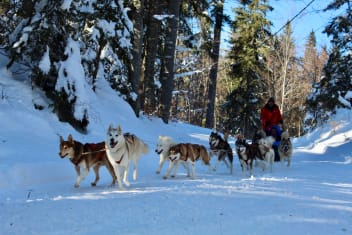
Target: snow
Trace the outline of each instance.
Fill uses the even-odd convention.
[[[88,134],[84,135],[75,131],[66,123],[59,122],[55,114],[50,112],[46,101],[21,80],[17,80],[11,73],[4,68],[6,62],[2,56],[0,62],[0,218],[0,234],[7,235],[38,234],[44,235],[69,234],[81,235],[98,234],[166,234],[170,235],[191,234],[211,235],[216,234],[352,234],[352,117],[350,111],[341,110],[324,126],[302,137],[293,139],[294,151],[291,168],[274,163],[273,173],[269,171],[263,172],[257,167],[252,177],[241,172],[238,159],[234,159],[234,172],[231,176],[225,165],[221,164],[217,172],[208,172],[208,168],[199,162],[196,166],[196,179],[190,180],[181,166],[176,179],[161,179],[166,170],[167,163],[159,176],[155,172],[158,166],[159,157],[154,151],[158,135],[168,135],[178,142],[188,142],[204,144],[208,149],[208,136],[212,130],[173,121],[167,125],[157,118],[143,116],[136,118],[132,109],[109,86],[105,80],[98,80],[96,93],[85,92],[90,107]],[[101,179],[96,188],[89,185],[95,175],[91,171],[79,188],[73,187],[76,178],[73,166],[68,159],[62,159],[58,156],[59,134],[66,139],[69,134],[81,142],[98,142],[104,140],[109,124],[120,124],[124,132],[133,132],[149,145],[150,152],[139,160],[139,176],[124,192],[115,187],[110,187],[111,178],[106,169],[101,167]],[[47,106],[41,111],[34,109],[32,103],[34,99]],[[234,139],[230,138],[230,144],[234,149]],[[82,86],[82,93],[88,88]]]
[[[65,53],[68,57],[65,61],[61,61],[59,71],[58,79],[55,88],[59,93],[63,88],[68,96],[68,100],[71,101],[75,99],[74,117],[78,120],[83,120],[86,113],[89,108],[89,98],[86,96],[92,96],[92,92],[88,87],[87,83],[85,79],[85,75],[83,67],[81,61],[79,42],[75,41],[71,38],[68,38]]]
[[[50,50],[48,46],[47,47],[46,52],[44,54],[39,64],[39,67],[44,74],[48,74],[50,70],[50,65],[51,67],[49,52]]]
[[[70,8],[72,0],[64,0],[61,6],[61,9],[66,10],[68,10]]]

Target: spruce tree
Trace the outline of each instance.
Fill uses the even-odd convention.
[[[225,129],[235,132],[239,129],[248,137],[258,126],[260,122],[259,115],[262,87],[260,75],[261,71],[265,70],[264,60],[267,53],[266,48],[267,40],[270,35],[270,27],[271,23],[266,17],[266,13],[272,9],[267,3],[267,1],[257,0],[251,1],[243,1],[242,6],[235,9],[236,17],[232,29],[232,38],[230,42],[232,46],[231,50],[228,56],[231,62],[231,69],[229,76],[234,80],[234,89],[228,97],[223,105],[223,109],[227,116],[226,125]]]

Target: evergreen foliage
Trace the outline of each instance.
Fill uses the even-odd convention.
[[[307,99],[308,107],[311,112],[312,118],[307,119],[308,122],[311,122],[316,125],[321,121],[327,120],[330,114],[335,112],[337,108],[344,108],[351,109],[352,101],[352,53],[352,31],[352,17],[351,4],[349,0],[336,0],[327,6],[325,10],[334,10],[342,8],[346,9],[345,14],[340,15],[332,19],[325,29],[325,33],[333,39],[331,41],[333,48],[329,56],[328,62],[324,68],[325,75],[320,82],[314,84],[314,88],[311,96]]]
[[[86,83],[94,92],[97,79],[105,79],[128,100],[133,96],[127,77],[128,73],[127,64],[131,57],[131,23],[127,16],[121,1],[108,0],[102,1],[90,1],[86,0],[76,1],[68,1],[42,0],[35,1],[33,5],[12,5],[12,11],[17,12],[22,10],[28,12],[19,19],[15,17],[11,18],[8,24],[15,24],[14,30],[5,34],[10,61],[7,68],[12,67],[14,63],[20,64],[28,69],[33,86],[39,87],[53,102],[54,109],[61,121],[68,122],[77,129],[84,132],[89,121],[89,108],[87,103],[76,94],[80,92],[78,83]],[[79,77],[69,71],[65,64],[70,60],[70,56],[75,56],[79,63],[77,69],[82,71]],[[43,70],[42,65],[44,57],[49,58],[50,68]]]
[[[253,0],[248,3],[246,1],[239,7],[235,9],[236,18],[233,24],[232,31],[232,37],[231,41],[232,47],[228,56],[232,65],[229,76],[233,79],[235,85],[233,90],[222,106],[227,118],[224,122],[226,129],[235,132],[240,131],[236,129],[240,127],[245,136],[249,137],[254,130],[259,127],[260,119],[259,111],[261,106],[260,99],[263,89],[260,77],[260,71],[265,70],[265,56],[267,53],[267,40],[270,35],[270,29],[271,23],[266,17],[266,13],[272,9],[265,1],[257,0]]]

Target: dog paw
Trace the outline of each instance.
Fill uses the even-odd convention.
[[[79,184],[75,184],[74,186],[75,188],[79,188],[81,186]]]
[[[156,174],[160,174],[160,171],[156,171]]]
[[[94,183],[91,183],[91,186],[94,187],[96,186],[96,183],[92,182]]]
[[[163,179],[167,180],[165,179],[169,178],[167,176],[163,176]]]

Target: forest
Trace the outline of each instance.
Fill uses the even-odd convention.
[[[286,23],[280,32],[273,32],[268,13],[275,10],[270,4],[271,0],[236,0],[231,15],[225,14],[224,8],[228,1],[222,0],[128,0],[2,0],[0,4],[0,52],[8,57],[7,69],[14,74],[25,74],[28,80],[24,81],[35,91],[42,93],[48,100],[49,105],[33,102],[35,109],[51,109],[61,121],[66,122],[84,134],[92,116],[81,85],[89,86],[92,92],[96,92],[98,82],[104,80],[131,106],[137,117],[143,115],[160,117],[165,122],[180,121],[232,134],[242,132],[248,138],[254,130],[261,128],[260,110],[270,97],[274,97],[284,117],[284,127],[293,136],[299,136],[329,120],[330,115],[340,108],[351,109],[352,101],[352,32],[351,0],[326,0],[324,11],[340,10],[341,14],[325,24],[324,32],[331,38],[331,47],[318,48],[314,30],[307,36],[303,56],[297,53],[290,21]],[[221,50],[222,32],[225,26],[230,27],[229,50]],[[6,89],[0,84],[0,92]],[[70,70],[72,63],[76,69]]]

